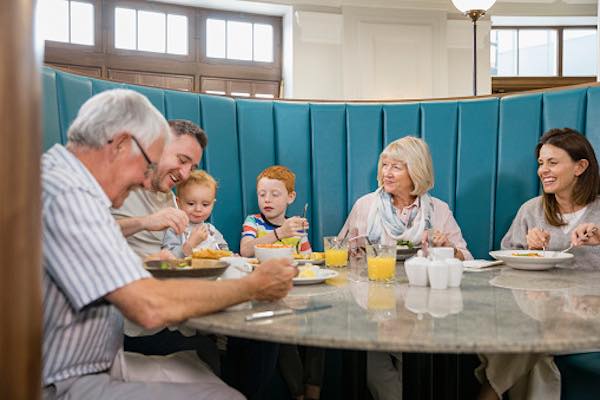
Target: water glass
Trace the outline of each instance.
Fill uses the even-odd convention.
[[[367,264],[369,280],[383,282],[391,282],[395,279],[396,269],[396,245],[390,245],[374,244],[367,246]]]

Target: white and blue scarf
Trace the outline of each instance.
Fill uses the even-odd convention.
[[[414,243],[420,243],[424,232],[432,228],[433,204],[431,196],[426,193],[419,197],[419,205],[417,213],[411,223],[405,224],[398,215],[394,206],[392,196],[380,187],[375,192],[376,198],[369,211],[367,222],[367,233],[369,240],[373,243],[381,243],[384,235],[395,240],[409,240]]]

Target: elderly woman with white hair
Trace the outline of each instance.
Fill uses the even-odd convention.
[[[428,194],[434,183],[432,160],[428,146],[422,139],[408,136],[397,140],[389,144],[380,155],[377,169],[378,188],[374,192],[367,194],[357,200],[340,234],[342,238],[349,232],[351,237],[367,236],[371,243],[394,244],[399,240],[407,240],[413,243],[430,242],[433,247],[454,247],[455,257],[463,260],[472,258],[460,229],[446,203]],[[369,388],[375,400],[402,399],[402,360],[401,353],[367,352],[367,380]]]
[[[461,231],[446,203],[428,194],[434,184],[433,169],[430,151],[426,143],[418,138],[408,136],[390,143],[380,154],[377,173],[378,189],[357,200],[340,234],[343,238],[349,230],[352,237],[365,235],[373,243],[394,244],[399,240],[406,240],[416,244],[429,239],[434,247],[453,247],[457,258],[464,260],[472,257],[462,236]]]

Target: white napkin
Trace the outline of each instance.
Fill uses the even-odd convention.
[[[504,262],[500,260],[492,260],[477,259],[475,260],[468,260],[463,262],[464,270],[472,272],[478,272],[484,270],[488,270],[492,267],[498,266]]]

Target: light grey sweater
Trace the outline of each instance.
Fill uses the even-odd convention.
[[[550,225],[545,219],[542,203],[542,197],[539,196],[529,200],[522,205],[512,223],[510,228],[502,240],[501,245],[501,249],[527,249],[527,243],[526,235],[529,230],[536,227],[543,229],[550,233],[550,239],[547,250],[564,250],[570,245],[572,229],[565,234],[561,228]],[[591,270],[596,270],[600,269],[600,246],[580,246],[569,251],[575,256],[572,262],[561,264],[561,267]],[[600,198],[597,198],[594,202],[590,203],[576,225],[584,223],[592,223],[600,225]]]

